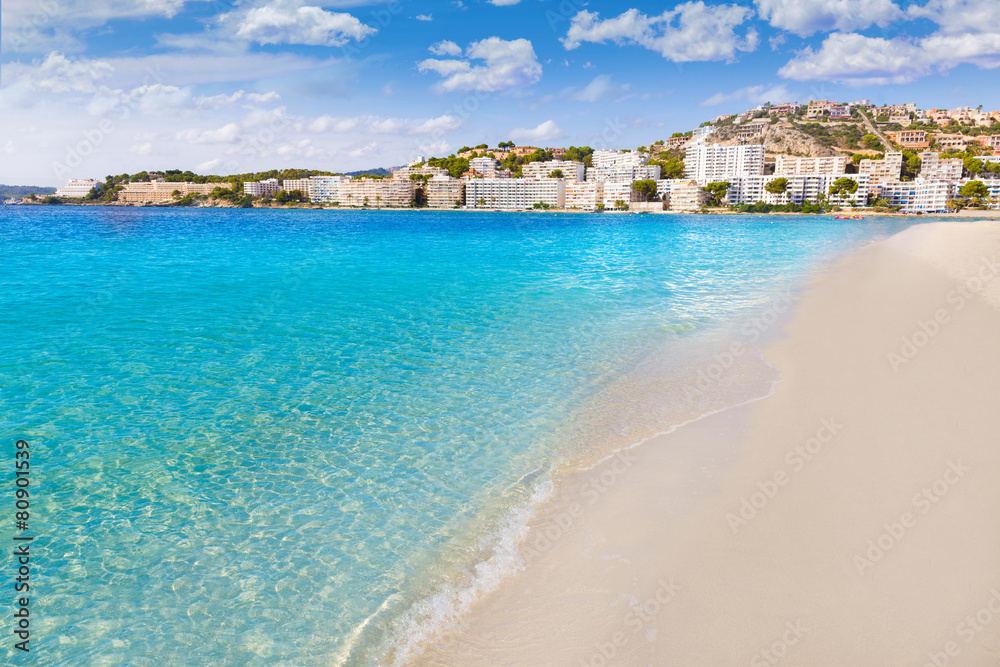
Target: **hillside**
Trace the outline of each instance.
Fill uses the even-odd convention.
[[[815,122],[783,120],[775,124],[764,124],[762,134],[744,140],[738,139],[738,132],[746,126],[724,125],[708,138],[707,142],[728,145],[736,145],[742,143],[763,143],[768,154],[782,153],[791,155],[815,157],[836,155],[864,150],[861,144],[861,138],[867,133],[864,125],[857,121],[837,122]]]
[[[0,184],[0,197],[5,198],[20,198],[32,194],[41,196],[53,194],[57,189],[51,187],[31,186],[9,185]]]

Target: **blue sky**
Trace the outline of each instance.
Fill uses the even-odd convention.
[[[60,184],[70,177],[96,177],[145,169],[189,169],[208,174],[291,167],[344,170],[403,164],[419,155],[445,155],[462,146],[505,141],[544,146],[634,147],[687,130],[716,115],[741,111],[758,103],[822,99],[915,102],[921,107],[1000,106],[1000,3],[996,0],[753,0],[671,3],[562,0],[472,0],[429,2],[342,0],[5,0],[0,7],[0,183]]]

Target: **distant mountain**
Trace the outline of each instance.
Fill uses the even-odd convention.
[[[361,176],[365,175],[380,176],[384,176],[392,174],[390,171],[384,168],[375,168],[352,172],[346,172],[345,175],[350,176]]]
[[[35,186],[16,186],[0,184],[0,197],[7,198],[20,198],[30,194],[40,195],[52,195],[56,190],[56,188]]]

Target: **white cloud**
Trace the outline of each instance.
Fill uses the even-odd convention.
[[[603,100],[609,100],[626,94],[629,90],[629,84],[623,84],[621,85],[613,83],[611,75],[598,75],[585,87],[581,90],[574,92],[569,95],[570,100],[593,103]]]
[[[432,54],[440,56],[451,56],[456,57],[461,56],[463,52],[461,47],[454,42],[448,40],[444,40],[431,45],[428,49]]]
[[[274,0],[265,6],[252,8],[241,17],[236,37],[264,44],[298,44],[324,46],[342,46],[352,39],[359,41],[376,32],[375,28],[364,24],[350,14],[329,12],[314,6],[304,6],[301,0]],[[233,19],[231,14],[220,17],[223,22]]]
[[[496,6],[510,6],[517,5],[521,0],[487,0],[492,4]]]
[[[466,48],[466,60],[447,60],[427,59],[417,64],[421,72],[433,71],[446,79],[440,85],[445,90],[473,90],[492,92],[517,87],[530,86],[541,79],[542,67],[538,61],[531,42],[526,39],[504,40],[497,37],[490,37],[471,44]],[[482,60],[485,64],[472,66],[471,60]]]
[[[352,158],[358,158],[370,153],[376,148],[377,148],[378,144],[374,142],[368,144],[348,151],[347,155]]]
[[[883,27],[894,21],[904,17],[904,12],[891,0],[753,0],[761,18],[769,22],[771,26],[805,37],[821,31],[849,31],[867,28],[872,25]]]
[[[54,93],[77,92],[93,92],[97,90],[96,82],[109,77],[114,73],[114,67],[105,60],[72,60],[56,51],[49,53],[40,64],[37,60],[30,66],[21,66],[19,78],[23,84],[29,87]]]
[[[128,148],[129,152],[140,156],[144,155],[148,155],[152,153],[153,148],[153,144],[150,142],[146,142],[141,144],[134,144]]]
[[[900,38],[892,39],[877,38],[851,33],[835,33],[829,36],[816,51],[808,47],[780,69],[778,74],[784,78],[802,81],[828,81],[854,85],[879,85],[907,83],[935,72],[946,72],[962,64],[973,64],[985,69],[1000,68],[1000,32],[986,33],[946,34],[939,32],[917,40]]]
[[[1000,4],[995,0],[930,0],[923,5],[911,5],[907,10],[908,15],[913,18],[926,18],[938,24],[945,33],[992,31],[1000,24]]]
[[[211,173],[215,169],[223,164],[223,160],[219,158],[216,158],[200,163],[195,166],[196,173]]]
[[[229,95],[221,94],[213,96],[209,96],[197,98],[196,104],[199,109],[217,109],[234,104],[243,98],[245,94],[244,90],[239,90]]]
[[[791,100],[796,97],[784,84],[762,84],[742,88],[730,93],[718,93],[701,102],[700,106],[713,106],[729,102],[744,100],[756,105],[768,102],[776,104]]]
[[[133,0],[12,0],[0,3],[0,50],[7,52],[45,53],[55,48],[80,50],[82,45],[75,35],[114,20],[146,19],[152,17],[173,18],[183,7],[186,0],[144,0],[137,2]]]
[[[414,119],[392,118],[370,115],[347,117],[321,116],[303,125],[303,129],[316,134],[329,132],[340,133],[356,133],[409,136],[437,134],[454,130],[462,125],[462,120],[449,114],[427,119]]]
[[[682,4],[657,16],[647,16],[636,9],[629,9],[615,18],[600,20],[598,13],[582,10],[572,18],[566,37],[561,40],[567,50],[578,48],[583,42],[602,43],[612,41],[619,45],[635,44],[653,51],[674,62],[735,60],[738,52],[755,50],[759,41],[757,31],[749,27],[742,37],[734,30],[752,16],[752,10],[736,5],[706,5],[700,0]]]
[[[236,143],[239,139],[242,133],[240,126],[235,123],[229,123],[215,130],[210,130],[200,131],[196,129],[190,129],[178,132],[176,135],[176,140],[185,141],[192,144],[229,144]]]
[[[545,142],[554,139],[566,136],[566,133],[561,130],[553,120],[548,120],[533,128],[516,128],[508,134],[513,139],[524,142]]]
[[[433,21],[433,17],[432,14],[418,14],[415,18],[419,21]]]
[[[270,91],[266,93],[251,93],[247,95],[247,101],[251,104],[264,104],[280,100],[280,95],[274,91]]]
[[[783,45],[787,42],[787,36],[784,34],[779,34],[768,38],[768,42],[770,47],[772,51],[776,51]]]

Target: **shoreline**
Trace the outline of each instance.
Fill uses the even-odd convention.
[[[985,606],[1000,587],[1000,533],[993,518],[1000,512],[1000,493],[994,483],[1000,473],[1000,418],[990,406],[1000,387],[1000,356],[993,343],[1000,332],[1000,282],[987,275],[1000,253],[1000,224],[921,224],[862,248],[812,279],[785,330],[789,338],[772,343],[764,355],[783,375],[767,398],[703,418],[560,481],[552,500],[540,510],[522,549],[529,566],[473,606],[472,614],[443,639],[428,647],[416,664],[535,664],[732,664],[782,658],[797,664],[923,664],[942,651],[972,665],[996,660],[1000,621],[958,638],[955,625]],[[1000,592],[990,617],[1000,612]]]
[[[810,213],[779,211],[763,213],[749,213],[724,209],[711,209],[704,211],[681,211],[673,210],[651,211],[558,209],[552,208],[543,210],[529,209],[430,208],[426,207],[384,208],[328,206],[317,204],[299,206],[279,205],[253,206],[248,208],[259,210],[311,210],[389,212],[455,212],[500,213],[596,214],[607,215],[696,215],[719,216],[741,215],[748,216],[812,216],[831,217],[848,214],[861,214],[863,219],[878,218],[910,218],[919,220],[980,219],[993,221],[1000,218],[1000,210],[963,210],[946,213],[919,214],[896,212],[870,212],[863,209],[846,208],[840,211],[828,211],[820,213]],[[43,202],[19,202],[8,206],[51,207],[55,208],[76,206],[85,207],[134,208],[145,209],[236,209],[241,207],[229,205],[177,205],[169,203],[141,204],[110,202],[71,202],[56,204],[47,204]]]

